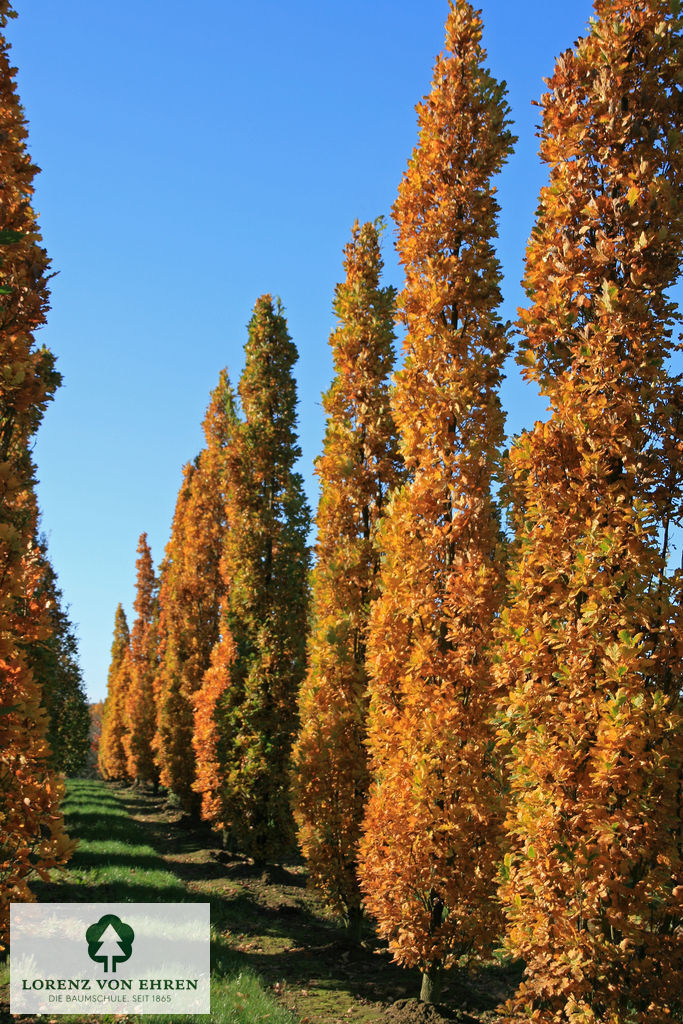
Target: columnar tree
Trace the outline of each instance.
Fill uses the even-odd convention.
[[[368,803],[361,849],[361,880],[367,903],[398,962],[419,966],[423,974],[422,999],[437,1000],[442,970],[462,955],[487,951],[500,926],[494,881],[499,857],[500,808],[491,753],[493,735],[487,722],[492,704],[491,651],[494,620],[501,602],[504,567],[500,546],[498,515],[492,492],[504,427],[498,391],[508,345],[506,328],[499,317],[501,271],[493,249],[498,209],[492,181],[513,148],[504,89],[485,69],[481,18],[468,3],[459,1],[451,6],[446,25],[446,52],[436,60],[431,92],[419,106],[419,141],[401,185],[394,212],[398,228],[398,249],[407,280],[398,302],[406,329],[404,369],[397,373],[392,408],[410,481],[394,497],[379,535],[382,549],[381,595],[371,610],[368,650],[371,700],[369,723],[370,766],[375,780]]]
[[[210,665],[197,692],[194,707],[194,727],[192,740],[195,757],[195,780],[192,786],[201,799],[201,815],[218,831],[222,832],[224,846],[232,845],[233,813],[226,778],[234,753],[234,717],[241,688],[233,684],[232,675],[236,658],[236,650],[228,620],[229,610],[228,598],[225,594],[219,612],[219,638],[211,653]]]
[[[33,492],[34,470],[30,452],[33,436],[60,380],[51,353],[35,344],[34,331],[45,323],[48,300],[47,280],[49,267],[32,206],[33,180],[37,170],[26,153],[26,128],[5,38],[0,34],[0,185],[3,193],[0,208],[0,840],[0,949],[6,943],[9,902],[30,900],[29,878],[66,859],[70,850],[59,808],[62,785],[51,766],[49,748],[46,742],[47,718],[41,704],[41,689],[28,664],[25,648],[51,635],[40,592],[41,558],[35,539],[37,508]],[[14,14],[9,0],[0,0],[0,30]]]
[[[683,207],[681,203],[681,22],[672,4],[655,0],[597,0],[590,32],[559,59],[542,104],[541,156],[551,168],[527,251],[525,283],[530,301],[522,316],[525,373],[549,399],[552,417],[517,439],[509,464],[520,506],[510,604],[501,624],[500,680],[509,692],[501,707],[501,739],[509,748],[511,803],[508,821],[511,848],[502,871],[511,950],[526,960],[527,978],[509,1009],[514,1020],[659,1023],[681,1012],[681,671],[681,573],[670,569],[670,528],[682,519],[683,389],[669,368],[676,311],[666,292],[680,274]]]
[[[219,634],[219,609],[224,590],[219,566],[226,527],[225,510],[226,454],[236,427],[235,397],[225,369],[213,394],[204,422],[206,445],[195,461],[184,469],[169,542],[161,572],[160,595],[159,653],[160,659],[157,687],[157,731],[155,746],[161,780],[188,813],[194,811],[198,798],[192,787],[195,779],[195,758],[192,746],[195,695],[209,666],[211,653]]]
[[[89,735],[89,746],[85,769],[86,773],[91,776],[98,774],[98,761],[102,731],[102,725],[104,706],[104,700],[99,701],[88,705],[88,710],[90,722]]]
[[[124,719],[125,729],[122,742],[126,757],[127,773],[131,779],[139,783],[151,783],[157,788],[159,775],[154,757],[153,744],[156,725],[156,713],[154,685],[157,671],[158,615],[157,583],[146,533],[140,536],[138,547],[136,595],[134,607],[137,614],[130,633],[129,655],[125,657],[121,671],[123,676],[129,673],[129,684],[124,690]]]
[[[129,631],[126,616],[121,604],[116,609],[115,622],[107,687],[107,695],[102,716],[102,725],[98,753],[98,765],[103,777],[112,780],[124,780],[128,778],[127,762],[123,742],[123,737],[126,730],[124,702],[129,683],[128,665],[124,668],[129,649]]]
[[[69,775],[77,774],[84,766],[89,752],[90,718],[78,657],[78,646],[73,627],[63,606],[63,598],[54,569],[46,553],[46,541],[42,537],[39,542],[42,558],[42,572],[38,594],[45,604],[49,635],[37,643],[29,645],[26,650],[28,662],[41,689],[42,701],[48,716],[47,740],[51,750],[52,765],[59,771]]]
[[[195,748],[198,760],[196,789],[202,794],[203,812],[218,827],[227,828],[259,864],[279,857],[293,842],[293,823],[289,806],[289,775],[291,748],[297,724],[296,697],[304,672],[309,553],[306,545],[309,517],[300,475],[293,469],[300,454],[296,436],[296,389],[291,370],[297,357],[280,304],[266,294],[257,301],[249,326],[245,367],[238,388],[245,420],[236,434],[228,471],[232,479],[226,491],[226,520],[229,524],[221,567],[226,591],[220,626],[221,635],[197,701]]]
[[[182,583],[185,558],[185,545],[188,522],[187,514],[196,467],[195,463],[188,463],[182,468],[183,478],[178,494],[171,527],[171,534],[159,571],[159,666],[155,686],[157,693],[154,751],[161,782],[169,791],[169,799],[184,804],[180,793],[186,791],[185,780],[191,785],[193,780],[191,744],[175,742],[186,732],[188,722],[183,714],[185,702],[180,694],[183,665],[182,638],[186,594]],[[192,716],[190,707],[190,724]]]
[[[309,642],[309,668],[299,695],[301,730],[295,746],[293,788],[299,842],[308,862],[309,874],[333,909],[342,915],[355,935],[360,923],[361,896],[356,875],[359,836],[369,782],[366,760],[367,676],[365,665],[367,621],[370,604],[376,598],[380,556],[375,542],[379,519],[385,509],[388,494],[402,476],[389,400],[388,379],[394,365],[394,288],[379,286],[382,266],[377,223],[355,224],[345,255],[346,280],[336,287],[334,309],[339,323],[330,338],[336,376],[322,401],[328,418],[323,453],[315,462],[322,487],[317,517],[316,563],[312,579],[313,626]]]

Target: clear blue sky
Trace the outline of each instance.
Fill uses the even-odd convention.
[[[313,508],[318,500],[311,462],[320,449],[323,429],[320,395],[330,382],[331,301],[352,222],[388,215],[416,136],[415,104],[429,88],[434,57],[443,45],[447,0],[262,0],[254,5],[225,0],[139,0],[117,4],[77,0],[15,0],[19,16],[7,29],[29,127],[30,152],[41,169],[36,198],[45,244],[58,275],[52,282],[52,311],[40,337],[55,353],[65,381],[46,416],[36,447],[40,501],[52,559],[79,636],[83,671],[91,700],[104,697],[115,608],[120,600],[131,616],[138,534],[147,530],[156,564],[162,557],[184,464],[203,444],[200,425],[209,394],[225,364],[237,382],[250,312],[260,293],[280,294],[300,356],[298,370],[303,475]],[[520,302],[523,253],[545,172],[537,158],[538,99],[557,55],[583,33],[592,9],[587,0],[566,2],[490,0],[482,5],[491,72],[507,81],[519,145],[499,183],[502,211],[499,252],[505,271],[505,314],[512,319]],[[545,412],[512,363],[503,394],[510,432],[518,432]],[[401,286],[391,225],[385,236],[387,282]]]

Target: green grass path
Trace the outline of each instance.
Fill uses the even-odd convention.
[[[149,827],[131,816],[137,801],[134,791],[118,791],[97,780],[69,780],[63,808],[68,834],[79,843],[66,871],[54,873],[50,883],[37,882],[33,886],[37,901],[44,902],[206,902],[209,896],[188,889],[149,842]],[[223,1024],[295,1024],[293,1015],[278,1003],[255,974],[245,969],[241,958],[212,930],[212,979],[210,1015],[153,1015],[154,1024],[175,1021],[181,1024],[210,1021]],[[56,1018],[45,1016],[32,1019],[44,1022],[54,1019],[58,1021],[126,1022],[140,1020],[140,1015],[115,1016],[111,1015],[83,1016],[60,1015]],[[21,1024],[27,1024],[32,1018],[22,1016],[9,1019]]]

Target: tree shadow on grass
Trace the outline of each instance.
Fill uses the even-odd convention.
[[[70,785],[69,797],[63,803],[66,829],[78,839],[79,843],[64,873],[54,873],[50,882],[36,881],[33,886],[37,900],[49,902],[144,902],[183,901],[186,893],[182,882],[171,875],[162,857],[151,845],[145,827],[127,815],[125,805],[119,797],[108,794],[101,784],[75,779]],[[95,809],[82,809],[83,803],[97,804]],[[98,850],[87,849],[88,844],[98,844]],[[131,877],[121,878],[121,872],[129,872]],[[122,852],[120,846],[129,848],[130,853]],[[118,849],[107,849],[115,843]]]
[[[77,838],[79,844],[97,842],[103,844],[114,842],[124,843],[128,846],[146,846],[150,845],[138,830],[133,831],[125,817],[117,815],[110,815],[99,818],[93,814],[80,812],[72,815],[67,812],[65,816],[65,824],[67,832]]]
[[[81,800],[89,797],[98,803],[117,803],[116,791],[103,790],[101,780],[78,778],[73,778],[68,780],[68,790],[65,799],[66,803],[73,800]]]
[[[37,883],[33,886],[38,902],[71,902],[75,903],[96,902],[199,902],[189,897],[182,888],[146,883],[142,881],[125,882],[118,879],[113,879],[87,885],[78,880],[74,882],[63,880],[59,882]]]
[[[155,855],[138,855],[133,850],[130,854],[119,852],[112,852],[93,850],[85,851],[81,849],[71,862],[71,867],[84,870],[113,868],[118,870],[127,869],[137,871],[168,871],[168,866]]]
[[[257,937],[280,939],[291,945],[297,945],[309,938],[327,945],[339,937],[340,928],[332,922],[326,922],[314,915],[308,907],[281,903],[270,906],[264,905],[255,895],[242,891],[232,896],[226,896],[219,893],[210,893],[212,927],[222,932],[240,936],[246,939]]]

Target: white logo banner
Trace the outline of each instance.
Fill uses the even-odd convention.
[[[10,1010],[12,1014],[39,1013],[62,1014],[166,1014],[210,1013],[210,905],[206,903],[136,903],[14,904],[10,908]]]

